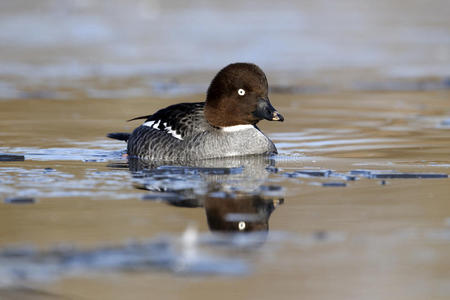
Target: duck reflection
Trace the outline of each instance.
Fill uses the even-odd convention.
[[[151,192],[142,198],[146,200],[161,201],[173,206],[190,208],[197,207],[203,207],[205,211],[209,228],[214,232],[267,232],[269,228],[269,218],[276,207],[284,202],[283,191],[280,186],[266,184],[270,173],[277,172],[274,160],[264,156],[249,156],[197,161],[189,165],[178,165],[161,163],[157,164],[135,159],[129,159],[129,168],[135,180],[135,187]]]
[[[266,199],[262,196],[258,194],[254,195],[238,193],[230,193],[216,192],[210,194],[205,198],[204,207],[206,214],[208,225],[211,231],[226,232],[241,232],[268,231],[269,228],[268,221],[271,214],[279,204],[283,203],[284,199],[280,198]]]

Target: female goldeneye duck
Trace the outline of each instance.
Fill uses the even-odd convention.
[[[110,133],[109,137],[121,140],[128,141],[127,153],[131,157],[136,157],[148,160],[171,161],[188,161],[223,157],[278,153],[274,143],[255,125],[262,119],[273,121],[284,121],[283,117],[271,104],[268,97],[268,83],[265,74],[258,66],[248,63],[235,63],[227,66],[218,72],[208,88],[205,102],[175,104],[162,109],[151,115],[136,118],[129,120],[145,119],[144,123],[131,133]]]

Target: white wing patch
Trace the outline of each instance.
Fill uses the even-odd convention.
[[[164,124],[163,122],[164,128],[163,130],[170,134],[174,137],[180,140],[184,140],[183,139],[180,133],[179,135],[175,130],[173,130],[171,126],[167,126],[167,125],[166,121]],[[161,120],[156,121],[149,121],[144,123],[143,126],[146,126],[155,129],[160,130],[159,127],[160,122],[161,124]]]
[[[153,126],[155,122],[156,121],[150,121],[146,122],[142,125],[144,126],[153,127]]]

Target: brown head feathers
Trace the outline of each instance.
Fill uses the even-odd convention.
[[[254,64],[248,63],[235,63],[227,66],[218,72],[212,81],[208,89],[205,108],[205,116],[207,120],[212,126],[221,127],[250,124],[254,125],[262,119],[275,120],[281,121],[284,119],[271,105],[268,98],[268,84],[267,79],[264,73],[259,67]]]

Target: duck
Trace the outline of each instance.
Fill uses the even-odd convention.
[[[262,120],[277,121],[284,121],[284,117],[272,106],[268,96],[268,82],[265,74],[260,67],[252,63],[232,63],[220,70],[212,80],[207,90],[205,102],[183,103],[175,104],[159,110],[152,114],[134,118],[128,121],[145,120],[131,133],[109,133],[108,137],[127,142],[127,151],[128,157],[137,158],[149,161],[182,162],[238,156],[257,155],[270,155],[277,154],[277,148],[267,135],[257,127],[257,123]]]

